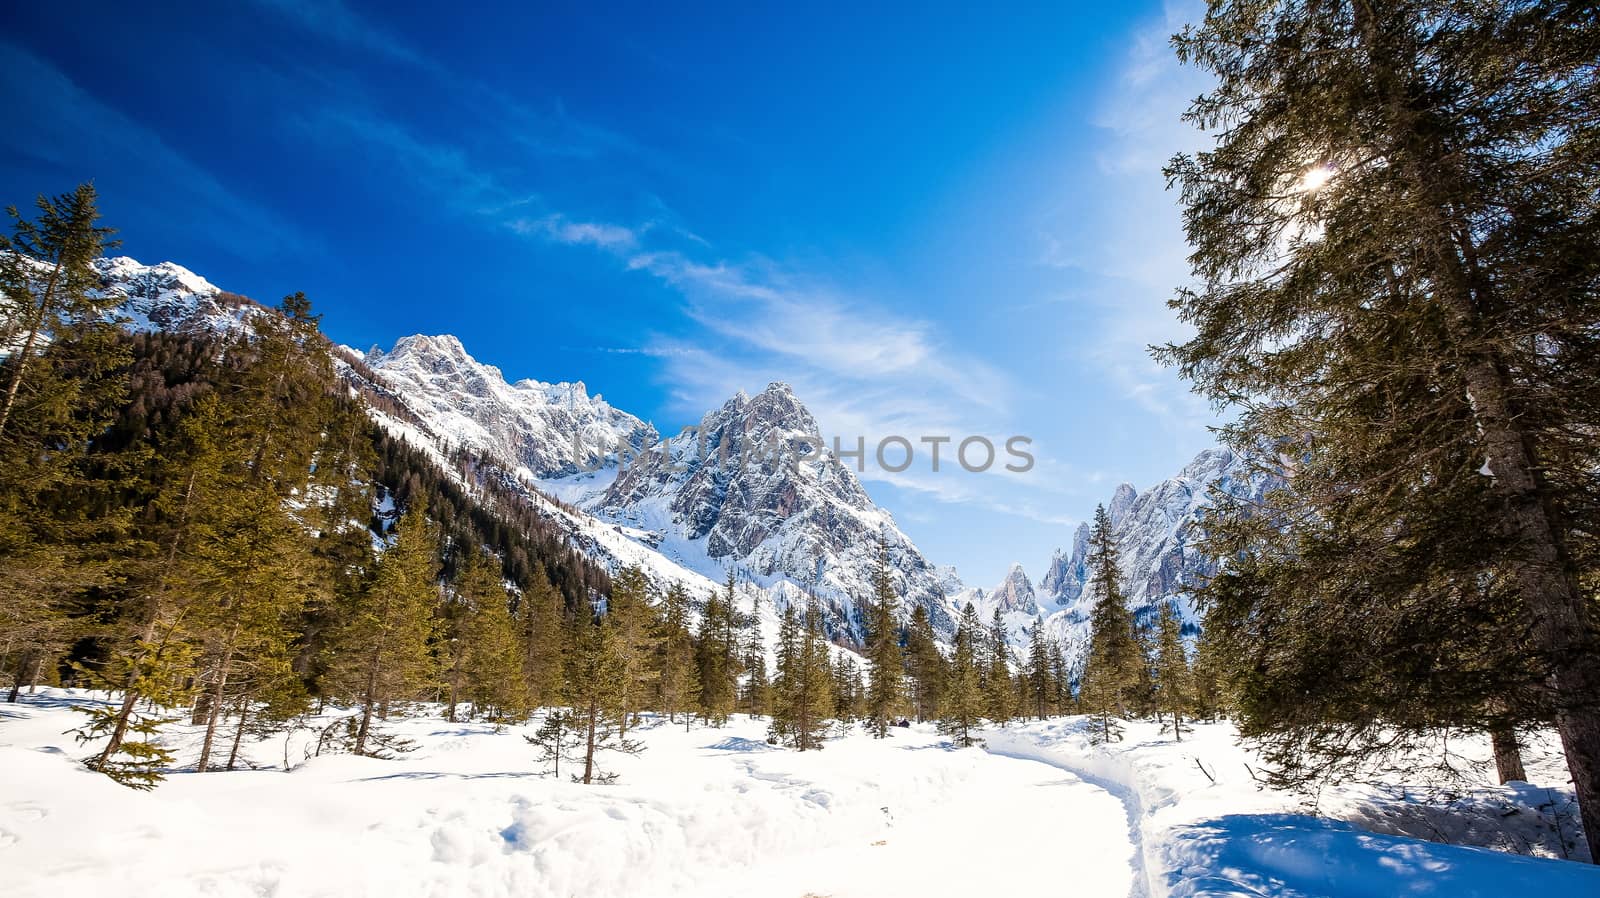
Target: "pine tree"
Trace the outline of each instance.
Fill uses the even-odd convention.
[[[614,579],[607,607],[607,615],[614,638],[619,681],[616,711],[620,729],[619,736],[625,739],[631,716],[636,712],[654,686],[654,679],[657,672],[652,662],[656,652],[658,627],[654,608],[650,602],[650,586],[642,571],[635,566],[620,571]]]
[[[457,637],[466,645],[454,647],[453,656],[459,654],[463,694],[471,702],[473,715],[483,714],[496,722],[524,720],[531,707],[521,665],[522,653],[515,622],[509,613],[510,597],[501,578],[501,564],[482,552],[473,552],[457,572],[455,596],[468,610]],[[453,719],[455,691],[447,712],[447,719]]]
[[[1172,716],[1172,729],[1176,740],[1181,741],[1183,730],[1183,717],[1194,704],[1192,681],[1189,663],[1182,640],[1181,623],[1175,604],[1169,601],[1163,603],[1159,611],[1155,675],[1156,714],[1159,720],[1164,711]]]
[[[563,695],[563,600],[542,566],[537,566],[527,589],[518,601],[517,624],[522,650],[522,677],[527,685],[530,707],[551,707],[560,703]]]
[[[770,731],[771,739],[802,751],[820,749],[824,740],[829,720],[834,711],[833,674],[820,605],[813,598],[808,604],[803,616],[797,614],[792,606],[786,606],[781,616],[778,646],[778,667],[774,685],[774,706]]]
[[[702,718],[711,726],[725,726],[734,704],[736,675],[729,660],[734,657],[734,631],[730,630],[730,610],[726,598],[719,592],[713,591],[703,610],[697,641],[697,661],[700,686],[699,702]]]
[[[766,649],[760,626],[761,590],[755,590],[752,594],[752,609],[748,616],[744,616],[745,626],[742,636],[742,665],[746,672],[746,681],[743,692],[746,709],[749,715],[756,716],[768,713],[771,697],[771,688],[766,661]]]
[[[663,612],[659,622],[657,683],[660,709],[668,715],[670,722],[675,722],[677,714],[683,713],[687,728],[699,689],[693,642],[687,623],[688,595],[682,584],[674,582],[668,589],[663,600]]]
[[[0,361],[0,591],[6,598],[0,605],[0,660],[12,675],[10,700],[56,662],[86,630],[75,603],[85,591],[116,580],[116,570],[105,558],[126,552],[131,509],[117,502],[118,483],[138,459],[90,459],[89,444],[114,418],[126,395],[127,345],[106,316],[119,297],[99,295],[99,277],[92,264],[109,245],[110,229],[99,226],[94,187],[82,184],[73,194],[37,199],[38,220],[27,220],[12,206],[13,236],[0,236],[0,344],[9,349]]]
[[[1028,660],[1023,679],[1029,702],[1036,719],[1044,719],[1055,702],[1055,683],[1051,656],[1042,618],[1038,616],[1029,631],[1029,647]]]
[[[944,691],[945,660],[939,652],[931,621],[926,607],[919,603],[913,610],[907,637],[906,651],[911,685],[911,700],[918,722],[938,718],[940,697]]]
[[[1110,518],[1101,505],[1097,510],[1089,544],[1088,563],[1092,573],[1096,600],[1091,619],[1091,640],[1082,680],[1081,699],[1085,711],[1101,719],[1101,739],[1109,741],[1120,736],[1112,717],[1128,717],[1135,707],[1145,666],[1145,659],[1135,635],[1137,624],[1123,599]]]
[[[1226,680],[1226,663],[1221,642],[1215,636],[1216,628],[1209,625],[1203,627],[1197,641],[1191,680],[1193,687],[1193,712],[1197,718],[1213,722],[1227,713],[1231,707]]]
[[[398,526],[394,543],[383,553],[370,587],[360,596],[340,636],[333,674],[361,708],[351,749],[357,754],[377,754],[386,744],[375,736],[373,716],[392,703],[413,699],[434,673],[429,647],[438,592],[435,580],[439,568],[437,531],[425,517],[425,497],[415,497]]]
[[[573,713],[565,709],[551,708],[546,714],[541,724],[533,734],[523,736],[526,741],[540,749],[539,763],[552,763],[551,775],[560,780],[560,763],[566,759],[569,763],[582,760],[586,755],[578,750],[585,747],[586,730],[577,730],[574,725],[577,719]]]
[[[904,662],[896,616],[899,602],[892,576],[887,544],[880,538],[877,561],[872,578],[873,594],[867,610],[867,638],[866,653],[868,680],[866,696],[866,714],[869,728],[875,738],[886,738],[893,722],[900,714],[904,696]]]
[[[1264,740],[1275,763],[1289,776],[1336,774],[1381,732],[1384,751],[1445,724],[1496,729],[1552,721],[1559,732],[1595,858],[1600,849],[1600,629],[1585,578],[1595,569],[1594,424],[1600,417],[1600,356],[1593,352],[1593,323],[1600,318],[1593,188],[1600,166],[1594,49],[1599,26],[1591,4],[1510,0],[1385,4],[1348,2],[1221,4],[1174,41],[1181,58],[1213,73],[1217,85],[1192,106],[1188,119],[1218,135],[1214,150],[1173,160],[1168,177],[1180,187],[1198,288],[1180,293],[1173,304],[1197,334],[1160,354],[1209,397],[1240,412],[1224,436],[1289,482],[1266,509],[1219,505],[1205,551],[1229,566],[1203,597],[1239,674],[1241,731]]]
[[[1006,726],[1015,714],[1017,696],[1010,669],[1010,650],[1000,609],[995,608],[991,625],[984,641],[987,645],[985,656],[987,660],[987,671],[984,678],[985,716],[994,723],[1001,726]]]
[[[568,691],[572,707],[570,728],[577,734],[582,762],[582,773],[572,775],[572,781],[587,784],[610,784],[616,781],[617,773],[603,771],[599,765],[605,753],[639,754],[644,748],[638,741],[626,739],[622,708],[627,687],[626,669],[620,637],[609,615],[602,615],[581,623],[577,628],[568,677]]]
[[[939,733],[952,737],[957,747],[968,747],[980,742],[973,732],[981,725],[984,709],[984,699],[980,688],[979,665],[976,645],[987,637],[973,605],[969,602],[964,609],[946,679],[946,690],[941,705],[942,710],[938,725]]]

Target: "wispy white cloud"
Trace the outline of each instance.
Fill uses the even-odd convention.
[[[557,243],[572,245],[588,245],[610,250],[630,249],[638,244],[638,236],[633,228],[603,222],[573,221],[558,213],[552,213],[538,218],[516,218],[507,223],[510,228],[520,234],[543,237]]]
[[[1210,87],[1206,74],[1179,64],[1169,44],[1170,36],[1205,13],[1199,0],[1174,0],[1155,18],[1135,31],[1115,75],[1100,99],[1094,121],[1100,136],[1094,158],[1097,188],[1087,197],[1075,191],[1047,221],[1040,234],[1039,263],[1084,274],[1089,285],[1061,297],[1061,301],[1093,306],[1094,336],[1079,346],[1077,361],[1100,373],[1128,400],[1160,420],[1178,447],[1191,451],[1215,417],[1206,403],[1191,392],[1172,370],[1160,366],[1148,355],[1148,346],[1185,339],[1188,331],[1165,305],[1177,288],[1191,281],[1177,197],[1166,189],[1162,168],[1175,153],[1202,150],[1211,140],[1180,119],[1190,102]]]

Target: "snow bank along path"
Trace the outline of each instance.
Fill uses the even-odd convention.
[[[1396,898],[1403,896],[1450,896],[1454,898],[1502,898],[1526,894],[1600,895],[1600,866],[1447,844],[1370,831],[1304,813],[1296,796],[1258,788],[1247,764],[1260,763],[1236,743],[1231,725],[1201,726],[1182,743],[1174,743],[1146,721],[1126,724],[1127,740],[1107,746],[1089,743],[1090,720],[1068,717],[986,733],[990,752],[1049,764],[1100,787],[1124,802],[1130,839],[1136,845],[1134,894],[1157,898]],[[1508,831],[1529,821],[1527,808],[1508,810],[1498,824]],[[1330,800],[1327,810],[1338,811],[1347,798]]]
[[[11,897],[115,892],[127,896],[433,896],[778,898],[1005,894],[1123,896],[1131,892],[1133,851],[1118,798],[1055,766],[973,750],[952,751],[926,727],[899,730],[887,741],[854,734],[804,755],[766,746],[763,722],[738,719],[725,730],[645,727],[646,754],[614,761],[621,783],[587,788],[540,775],[520,727],[497,733],[489,726],[419,718],[390,723],[419,747],[396,761],[329,756],[282,769],[174,775],[153,793],[133,792],[85,770],[75,760],[90,751],[63,734],[80,719],[67,705],[88,698],[49,689],[17,706],[0,707],[0,891]],[[252,762],[282,765],[282,737],[248,745]],[[177,726],[177,742],[186,759],[193,755],[193,733]],[[290,760],[301,762],[302,747],[290,740]]]

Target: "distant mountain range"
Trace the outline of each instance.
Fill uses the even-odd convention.
[[[1019,563],[992,589],[967,587],[949,567],[935,567],[866,491],[854,473],[821,443],[819,423],[787,384],[773,383],[752,397],[741,392],[705,414],[695,431],[663,439],[653,426],[589,393],[584,383],[507,382],[498,368],[478,362],[453,335],[401,337],[389,350],[336,348],[346,380],[373,400],[371,414],[378,425],[445,460],[469,454],[481,475],[501,478],[535,501],[575,546],[609,568],[638,565],[659,583],[681,582],[702,595],[731,572],[767,591],[777,608],[813,593],[827,605],[834,636],[847,641],[862,635],[856,600],[866,597],[880,544],[886,547],[907,614],[913,605],[925,606],[940,633],[948,637],[964,603],[973,602],[986,622],[997,607],[1018,646],[1037,618],[1072,647],[1084,641],[1094,593],[1086,562],[1088,527],[1081,524],[1050,560],[1037,589]],[[1163,600],[1176,597],[1191,629],[1199,622],[1183,589],[1211,571],[1192,548],[1198,519],[1213,483],[1233,495],[1259,496],[1262,487],[1228,449],[1204,451],[1174,477],[1141,492],[1123,483],[1108,501],[1130,606],[1146,615]],[[242,332],[265,308],[170,262],[147,266],[124,256],[97,261],[106,291],[126,297],[119,311],[130,329],[229,335]],[[772,454],[772,446],[791,447],[801,459]]]

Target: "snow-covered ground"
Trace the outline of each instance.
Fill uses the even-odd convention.
[[[1443,783],[1423,772],[1431,758],[1415,758],[1405,774],[1388,773],[1382,785],[1329,786],[1313,797],[1274,790],[1261,785],[1262,761],[1239,743],[1230,724],[1200,724],[1179,743],[1151,722],[1124,723],[1124,740],[1108,745],[1091,744],[1092,721],[1073,716],[987,733],[989,752],[1051,764],[1108,790],[1123,801],[1138,851],[1142,893],[1156,898],[1216,898],[1246,896],[1390,898],[1403,895],[1496,896],[1542,893],[1600,895],[1600,867],[1559,857],[1587,858],[1576,808],[1553,737],[1536,737],[1524,752],[1532,784],[1495,785],[1487,739],[1454,738],[1449,749],[1464,767],[1478,770],[1478,783]]]
[[[283,739],[255,744],[250,760],[281,769],[173,775],[152,793],[137,793],[82,769],[74,760],[87,752],[62,733],[78,720],[67,704],[83,699],[52,689],[0,713],[0,892],[14,897],[115,892],[126,896],[408,895],[792,898],[807,896],[961,895],[1049,890],[1074,881],[1084,894],[1127,895],[1131,877],[1130,844],[1118,800],[1099,788],[1042,763],[949,749],[925,727],[882,742],[858,735],[838,740],[819,753],[794,753],[765,745],[765,723],[742,718],[722,730],[654,724],[643,731],[646,753],[608,761],[622,776],[617,786],[581,786],[542,775],[521,727],[498,733],[486,724],[450,724],[433,717],[393,721],[393,731],[417,741],[417,749],[395,761],[325,755],[282,772]],[[291,762],[301,762],[301,747],[291,744]]]
[[[391,761],[332,755],[305,760],[306,734],[248,743],[247,755],[260,769],[201,774],[175,772],[153,793],[125,789],[75,763],[88,750],[63,733],[80,720],[70,706],[97,699],[82,693],[45,689],[0,713],[0,893],[22,896],[104,893],[138,896],[460,895],[796,898],[819,896],[1324,896],[1600,894],[1600,870],[1587,865],[1407,838],[1423,826],[1459,841],[1554,850],[1535,802],[1545,789],[1478,790],[1457,806],[1349,789],[1325,800],[1320,810],[1349,823],[1308,816],[1293,797],[1258,789],[1226,725],[1209,726],[1177,745],[1146,724],[1131,724],[1126,742],[1106,748],[1088,745],[1082,720],[1070,718],[988,732],[988,750],[951,750],[928,726],[899,729],[885,742],[854,733],[804,755],[764,744],[764,722],[741,717],[724,729],[685,729],[654,720],[643,728],[644,755],[607,759],[622,780],[609,788],[558,781],[541,771],[524,731],[422,717],[390,721],[391,731],[415,740],[416,750]],[[192,761],[193,733],[178,725],[172,742]],[[1534,779],[1555,775],[1550,764],[1535,763]]]

